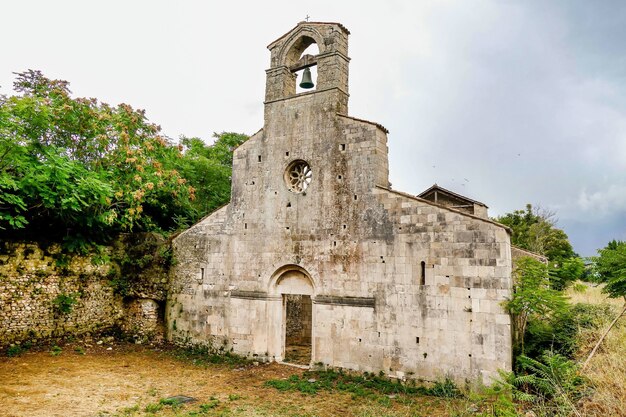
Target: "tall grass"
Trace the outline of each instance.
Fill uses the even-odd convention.
[[[580,407],[584,415],[592,417],[597,416],[626,416],[626,317],[622,317],[608,335],[598,351],[584,371],[584,375],[589,378],[594,389],[593,393]],[[611,306],[612,314],[603,318],[603,322],[595,329],[581,329],[579,342],[580,348],[578,357],[582,362],[585,358],[608,325],[621,310],[624,301],[620,299],[611,299],[601,292],[601,287],[585,284],[586,288],[584,292],[568,290],[568,294],[572,303],[607,304]]]

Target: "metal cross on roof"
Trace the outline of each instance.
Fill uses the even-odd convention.
[[[305,20],[308,22],[310,18],[310,17],[307,13]]]

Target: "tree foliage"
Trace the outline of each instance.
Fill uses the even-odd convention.
[[[17,96],[0,96],[0,228],[9,233],[16,230],[60,236],[83,236],[90,239],[127,231],[172,230],[195,221],[212,209],[228,201],[230,190],[230,167],[233,149],[248,138],[244,135],[226,133],[216,136],[216,143],[210,147],[199,139],[184,139],[182,144],[176,145],[161,133],[159,126],[148,121],[144,112],[123,103],[114,107],[94,99],[72,98],[67,81],[47,79],[41,72],[29,70],[18,74],[14,86]]]
[[[504,303],[512,318],[513,342],[516,351],[524,354],[524,341],[529,321],[534,320],[547,320],[565,311],[567,307],[567,300],[561,292],[552,289],[549,284],[548,266],[529,256],[518,259],[514,273],[514,285],[512,298]]]
[[[528,203],[525,210],[517,210],[494,219],[512,229],[511,244],[547,257],[550,262],[550,283],[554,289],[563,289],[571,282],[581,277],[584,271],[584,263],[575,253],[567,235],[563,230],[556,228],[555,213],[535,207]]]
[[[594,269],[596,280],[605,284],[603,291],[608,293],[609,297],[615,298],[622,297],[626,300],[626,242],[613,240],[604,248],[598,251],[598,256],[593,258],[594,264]]]

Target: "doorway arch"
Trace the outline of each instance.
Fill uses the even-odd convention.
[[[314,315],[312,299],[315,293],[315,288],[313,280],[306,270],[296,265],[286,265],[275,272],[270,281],[270,287],[268,292],[273,300],[273,305],[270,309],[270,346],[274,352],[274,356],[277,360],[300,365],[310,365],[313,355],[313,343]]]

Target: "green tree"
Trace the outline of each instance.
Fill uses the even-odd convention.
[[[247,139],[245,135],[225,133],[218,135],[214,145],[208,146],[193,140],[185,151],[185,144],[176,145],[160,132],[160,127],[148,121],[144,112],[123,103],[114,107],[95,99],[73,98],[66,81],[48,79],[41,72],[29,70],[18,74],[14,87],[18,94],[12,96],[0,95],[0,228],[6,234],[21,228],[20,237],[45,230],[47,235],[57,237],[69,236],[96,239],[121,232],[136,231],[166,231],[176,229],[195,221],[228,200],[230,193],[230,169],[233,148]],[[197,189],[202,198],[197,202]]]
[[[511,243],[521,248],[546,256],[549,260],[550,268],[551,286],[556,289],[563,289],[572,282],[581,277],[584,271],[584,265],[581,259],[575,253],[567,235],[564,231],[556,227],[555,213],[538,208],[534,208],[531,204],[527,204],[525,210],[518,210],[503,215],[494,219],[494,220],[507,226],[512,230]]]
[[[513,340],[514,350],[518,353],[524,354],[524,341],[529,321],[534,320],[548,320],[564,311],[567,307],[567,300],[561,292],[551,289],[549,283],[548,266],[531,257],[523,257],[517,260],[514,276],[513,296],[504,305],[511,315],[512,319]]]
[[[603,291],[607,293],[611,298],[617,298],[622,297],[626,303],[626,242],[613,240],[607,244],[605,248],[599,250],[597,257],[592,258],[594,264],[593,269],[597,281],[605,284]]]
[[[219,134],[214,133],[215,142],[209,146],[200,138],[182,138],[181,143],[183,147],[183,158],[176,162],[182,174],[195,189],[195,199],[192,205],[196,211],[196,218],[202,217],[208,213],[225,204],[230,200],[233,156],[233,150],[248,139],[248,135],[228,132],[223,132]]]
[[[599,347],[606,336],[617,322],[626,312],[626,242],[613,240],[605,248],[598,250],[599,256],[592,258],[594,264],[593,269],[596,281],[606,284],[602,290],[612,298],[618,298],[620,297],[624,299],[624,305],[621,311],[615,318],[601,337],[590,353],[583,365],[583,368],[587,365]]]

